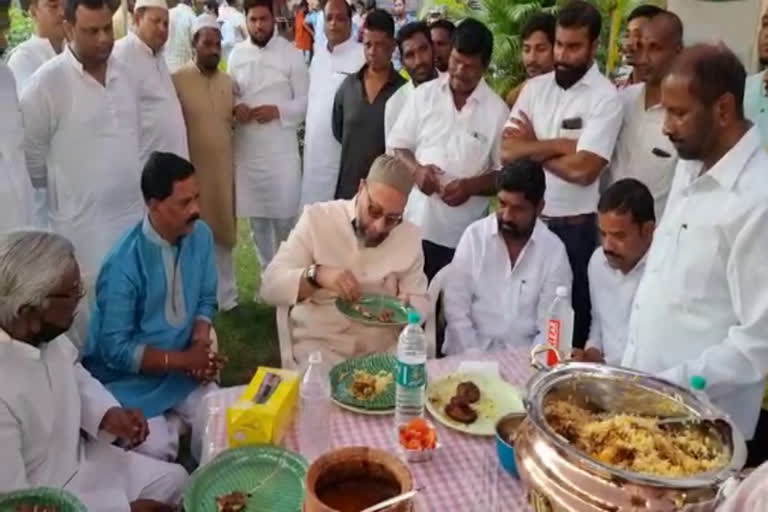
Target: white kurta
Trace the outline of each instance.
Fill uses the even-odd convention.
[[[324,46],[317,50],[313,58],[310,68],[309,102],[307,110],[304,146],[304,169],[301,196],[301,206],[331,200],[335,192],[339,173],[341,144],[334,138],[331,128],[332,108],[336,91],[342,82],[348,75],[358,72],[365,62],[362,45],[350,38],[330,51]]]
[[[141,220],[144,209],[139,183],[140,178],[137,99],[126,71],[112,57],[108,64],[105,87],[88,74],[68,48],[63,53],[47,63],[35,74],[22,95],[20,102],[25,124],[25,147],[27,163],[33,186],[47,187],[52,230],[73,241],[86,284],[94,281],[103,258],[123,232]]]
[[[296,216],[298,207],[301,177],[301,163],[298,148],[297,128],[303,122],[306,113],[309,78],[305,62],[300,51],[284,38],[275,34],[264,48],[260,48],[249,39],[236,45],[229,59],[229,73],[237,84],[239,91],[236,103],[254,107],[265,105],[276,105],[280,113],[280,118],[264,124],[253,121],[237,124],[235,131],[235,157],[237,212],[239,217],[257,217],[279,219],[288,219]]]
[[[140,150],[140,164],[144,165],[153,151],[171,152],[185,159],[189,158],[186,128],[180,103],[162,52],[155,53],[132,31],[124,38],[116,42],[114,48],[114,58],[131,71],[131,77],[135,84],[139,102]]]
[[[165,61],[170,72],[174,72],[192,60],[194,55],[192,47],[192,32],[196,17],[194,10],[187,4],[181,2],[169,10],[169,36],[163,53]]]
[[[120,406],[112,395],[77,362],[78,352],[64,335],[39,349],[12,339],[0,329],[0,461],[0,492],[41,486],[66,489],[81,500],[89,511],[130,511],[130,502],[140,499],[152,499],[168,503],[177,502],[187,477],[183,468],[122,450],[109,444],[115,438],[99,429],[101,422],[108,409]],[[81,437],[81,430],[87,434],[86,438]]]
[[[23,91],[34,72],[46,62],[56,56],[56,52],[48,39],[39,37],[33,34],[30,38],[17,46],[10,53],[7,60],[8,66],[11,70],[16,80],[17,88],[19,94]]]
[[[23,148],[24,136],[24,127],[17,97],[16,87],[12,73],[4,63],[0,62],[0,232],[31,225],[33,221],[33,192],[26,166]]]

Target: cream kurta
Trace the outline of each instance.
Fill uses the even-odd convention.
[[[113,438],[99,429],[101,422],[108,409],[120,406],[113,396],[77,362],[78,352],[66,337],[61,336],[39,349],[12,339],[0,329],[0,462],[0,493],[20,489],[42,486],[65,489],[81,500],[90,512],[113,511],[129,512],[129,502],[139,499],[152,499],[165,502],[175,502],[179,497],[187,476],[183,468],[122,450],[109,444]]]
[[[157,151],[173,153],[183,158],[188,159],[188,143],[180,103],[175,91],[166,62],[161,52],[156,53],[132,31],[124,38],[115,43],[113,52],[115,60],[121,62],[125,68],[130,70],[139,101],[140,145],[140,163],[142,168],[152,152]]]
[[[249,39],[236,45],[229,58],[228,67],[229,73],[238,85],[239,95],[236,102],[244,104],[252,108],[265,105],[276,105],[279,111],[279,118],[264,124],[253,121],[237,124],[235,134],[235,161],[237,176],[237,212],[239,217],[256,217],[274,219],[292,219],[297,215],[301,182],[301,162],[298,149],[297,128],[305,120],[309,78],[306,65],[300,51],[289,41],[276,33],[263,48],[256,45]]]
[[[309,299],[297,304],[298,289],[305,269],[313,264],[326,265],[346,269],[352,272],[359,282],[364,293],[374,293],[401,297],[424,314],[427,309],[427,280],[423,272],[423,258],[420,229],[409,222],[404,222],[394,230],[382,244],[374,248],[361,247],[352,226],[355,215],[355,200],[318,203],[307,207],[288,239],[281,247],[264,274],[261,295],[267,302],[280,306],[291,306],[292,336],[295,344],[294,355],[298,361],[303,361],[312,350],[322,350],[331,362],[335,362],[357,355],[394,349],[399,329],[367,327],[349,320],[338,312],[334,304],[336,295],[326,290],[318,290]]]
[[[213,75],[204,75],[194,63],[189,63],[178,70],[172,77],[183,111],[189,143],[189,151],[191,162],[195,167],[201,194],[200,200],[201,218],[206,221],[213,231],[217,244],[230,248],[236,244],[233,155],[232,113],[234,104],[232,79],[225,73],[218,71]]]

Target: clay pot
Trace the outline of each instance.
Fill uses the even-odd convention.
[[[327,506],[318,499],[316,489],[327,483],[360,476],[364,476],[387,479],[400,484],[400,493],[411,491],[413,487],[413,481],[411,473],[407,465],[395,456],[387,452],[367,447],[346,447],[326,453],[320,457],[309,467],[306,479],[307,495],[304,508],[305,512],[338,512]],[[413,512],[412,503],[406,502],[387,509],[387,512]]]

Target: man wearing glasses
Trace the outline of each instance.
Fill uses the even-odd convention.
[[[335,363],[350,357],[394,349],[399,329],[392,327],[370,327],[352,322],[338,312],[334,304],[336,297],[355,302],[365,293],[397,297],[423,313],[427,308],[426,293],[427,281],[423,271],[424,260],[419,229],[403,218],[403,212],[414,182],[406,165],[393,157],[382,155],[375,160],[366,179],[360,182],[357,195],[353,199],[312,204],[305,209],[296,226],[264,273],[261,295],[266,302],[279,306],[290,306],[291,336],[294,341],[293,354],[297,362],[302,363],[312,351],[322,351],[325,361]]]

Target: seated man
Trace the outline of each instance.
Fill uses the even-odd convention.
[[[548,311],[556,295],[556,289],[561,286],[572,287],[572,275],[564,245],[539,218],[544,205],[545,177],[541,164],[528,159],[521,159],[506,165],[499,176],[498,211],[470,225],[462,236],[450,268],[450,275],[444,287],[444,305],[447,324],[443,353],[447,355],[473,351],[501,350],[510,346],[526,346],[545,341],[544,328]]]
[[[306,207],[296,226],[265,272],[260,295],[268,302],[280,306],[291,306],[292,334],[295,360],[303,363],[312,351],[323,351],[324,361],[337,362],[356,355],[390,350],[395,347],[399,329],[390,327],[369,327],[352,322],[338,312],[334,304],[336,297],[356,301],[364,292],[398,297],[422,312],[426,311],[426,278],[423,272],[423,256],[419,228],[403,219],[403,214],[413,181],[405,164],[391,156],[379,156],[373,163],[367,179],[361,180],[356,198],[315,204]]]
[[[89,511],[171,511],[178,502],[187,478],[185,470],[179,465],[158,461],[124,449],[142,442],[148,433],[147,423],[140,411],[123,409],[111,394],[77,362],[77,350],[64,334],[71,325],[83,293],[80,272],[71,243],[59,235],[38,231],[20,231],[0,235],[0,462],[0,493],[42,486],[65,490],[76,496]],[[121,447],[112,446],[116,439]]]
[[[574,358],[591,362],[603,362],[615,366],[620,365],[626,346],[628,325],[634,296],[645,269],[646,255],[652,241],[655,224],[654,200],[648,188],[637,179],[627,178],[618,181],[605,190],[598,203],[598,219],[602,247],[596,250],[590,260],[588,269],[592,314],[590,337],[583,352],[577,349],[574,353]]]
[[[210,384],[223,361],[211,351],[211,323],[216,307],[217,276],[211,230],[199,218],[199,190],[193,167],[189,162],[173,154],[153,152],[144,168],[140,184],[149,211],[143,221],[126,233],[105,259],[97,280],[84,364],[115,396],[123,406],[140,409],[149,420],[150,436],[137,450],[162,460],[173,460],[177,457],[180,420],[193,427],[192,440],[197,439],[194,418],[203,395],[214,385]]]

